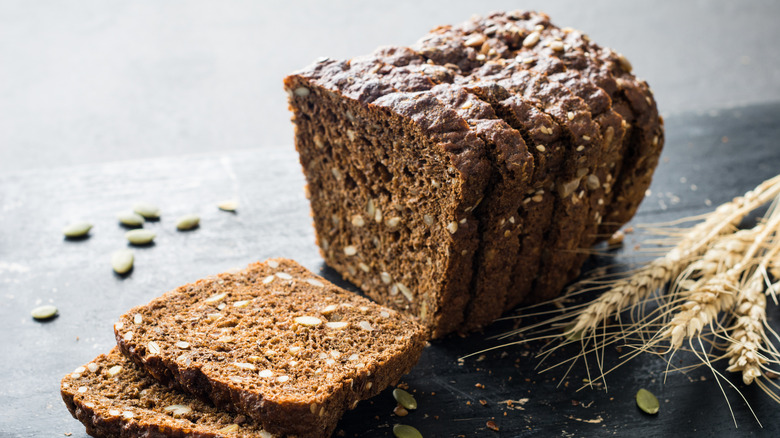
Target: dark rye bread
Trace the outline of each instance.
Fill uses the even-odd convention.
[[[547,182],[537,177],[534,184],[543,184],[527,190],[517,185],[513,191],[507,191],[505,185],[492,192],[495,196],[491,197],[489,189],[477,212],[480,224],[493,223],[499,227],[482,227],[482,243],[476,262],[472,299],[468,307],[463,328],[467,330],[482,326],[502,314],[507,293],[507,280],[512,272],[507,267],[507,259],[497,254],[513,254],[518,245],[517,230],[527,230],[527,252],[521,258],[525,275],[518,276],[525,282],[524,290],[530,290],[538,266],[537,257],[530,261],[542,247],[544,229],[535,224],[548,224],[553,210],[553,195],[544,195]],[[433,87],[433,83],[452,81],[458,73],[439,66],[427,64],[421,56],[403,48],[384,48],[369,56],[353,59],[349,65],[356,82],[378,75],[396,89],[431,90],[439,100],[457,110],[471,125],[480,126],[466,112],[473,108],[487,106],[468,103],[468,108],[440,93],[436,90],[453,88],[440,85]],[[573,97],[570,104],[561,86],[557,91],[547,83],[529,88],[528,95],[539,94],[543,102],[538,105],[554,106],[559,103],[558,114],[566,114],[566,121],[577,132],[591,132],[587,112],[579,110],[576,118],[568,119],[573,110],[585,107]],[[582,228],[588,220],[581,207],[587,207],[580,197],[563,203],[559,213],[561,234],[577,236],[576,227]],[[547,256],[558,266],[569,262],[557,259],[572,258],[574,252],[568,251],[576,246],[577,237],[559,240],[571,246],[557,251],[548,251]],[[555,146],[567,143],[552,141],[549,152],[543,143],[536,145],[540,162],[551,162],[548,158],[563,157],[565,151]],[[548,125],[530,126],[533,130],[547,136],[543,141],[556,140],[563,130],[547,116]],[[549,175],[568,181],[579,171],[570,161],[558,160],[555,165],[568,164],[568,174],[553,173]],[[497,215],[480,216],[480,212],[495,210],[494,204],[512,206],[510,211]],[[542,213],[532,217],[533,222],[524,228],[523,214]],[[492,265],[495,276],[485,275],[483,269]],[[502,169],[501,156],[490,156]],[[485,254],[496,255],[481,265]],[[555,286],[547,285],[548,289],[559,290],[562,283]],[[419,77],[419,72],[429,76],[429,80]],[[499,230],[491,238],[490,229]],[[491,145],[483,130],[480,134]],[[529,115],[527,109],[520,117]],[[570,154],[583,152],[574,150]],[[532,200],[535,205],[527,206]],[[554,282],[562,282],[557,277]],[[512,228],[515,222],[519,226]]]
[[[548,16],[542,13],[516,11],[508,13],[495,13],[483,18],[475,18],[455,28],[462,32],[489,37],[486,45],[480,48],[487,60],[499,57],[505,59],[518,58],[528,61],[530,65],[569,86],[589,103],[595,115],[603,111],[608,102],[602,94],[608,95],[613,108],[625,121],[626,133],[623,145],[624,164],[618,173],[617,181],[603,182],[619,189],[611,194],[615,201],[609,203],[610,207],[606,214],[601,231],[601,236],[607,236],[632,217],[650,181],[663,145],[663,123],[659,116],[653,95],[647,83],[638,79],[631,74],[632,67],[626,58],[610,49],[599,47],[584,34],[571,28],[560,29],[551,23]],[[578,80],[576,74],[580,74],[589,81]],[[604,92],[595,91],[593,85]]]
[[[242,414],[229,413],[216,408],[211,404],[189,394],[169,388],[152,377],[114,348],[110,353],[101,355],[63,378],[61,382],[61,395],[71,414],[86,426],[87,434],[96,437],[116,438],[123,437],[201,437],[270,438],[274,436],[261,428],[260,424]]]
[[[632,216],[651,178],[663,140],[661,122],[647,84],[630,75],[630,65],[623,57],[608,49],[603,50],[590,42],[587,37],[572,29],[559,29],[551,24],[547,15],[527,12],[494,13],[484,18],[477,17],[459,26],[444,26],[436,29],[423,40],[439,40],[430,46],[444,46],[444,50],[431,50],[430,56],[453,63],[451,53],[460,51],[465,54],[459,64],[472,71],[482,64],[512,61],[520,62],[526,68],[546,74],[548,78],[566,86],[588,103],[594,118],[600,124],[603,137],[616,140],[600,166],[608,166],[594,174],[602,186],[606,195],[616,200],[602,204],[610,207],[608,211],[599,211],[598,204],[592,205],[602,222],[599,232],[592,223],[581,242],[583,248],[609,235],[621,224]],[[619,141],[624,127],[631,129],[631,125],[620,118],[639,122],[638,126]],[[555,270],[547,277],[560,277],[560,269]],[[620,193],[611,191],[611,186],[618,186]],[[587,256],[581,252],[574,257],[583,259]],[[610,103],[614,103],[615,112],[610,109]],[[639,176],[625,177],[633,173]],[[551,282],[540,280],[544,285]],[[595,177],[590,183],[596,184]],[[569,277],[576,275],[576,270]]]
[[[466,88],[451,84],[453,76],[448,68],[426,64],[425,58],[406,47],[384,47],[368,56],[356,58],[350,61],[351,69],[357,72],[362,79],[378,78],[401,91],[428,91],[445,106],[452,108],[468,123],[486,144],[488,156],[494,166],[483,199],[474,211],[479,224],[480,245],[475,256],[471,290],[472,296],[464,316],[462,329],[469,330],[481,327],[500,316],[506,296],[511,274],[506,268],[506,255],[518,252],[520,231],[524,229],[522,218],[518,213],[534,173],[534,161],[520,132],[498,117],[491,105],[483,101]]]
[[[514,270],[507,307],[512,307],[522,301],[532,290],[534,300],[547,299],[557,294],[565,283],[575,276],[583,258],[579,249],[582,245],[589,247],[594,241],[582,242],[583,236],[594,235],[605,206],[603,189],[592,181],[605,178],[606,168],[602,166],[609,154],[615,155],[615,127],[620,128],[619,116],[613,114],[608,127],[601,126],[598,120],[593,119],[588,104],[559,82],[550,79],[545,74],[528,68],[527,64],[514,61],[485,62],[479,51],[488,44],[484,34],[469,35],[448,27],[440,27],[413,46],[436,64],[458,65],[461,73],[459,81],[469,84],[497,85],[530,99],[539,109],[550,114],[563,129],[568,148],[562,169],[557,170],[555,185],[546,189],[558,192],[545,197],[543,192],[531,198],[553,203],[552,217],[545,217],[535,226],[544,228],[529,230],[527,244],[523,245]]]
[[[524,300],[534,301],[553,297],[579,270],[589,246],[600,238],[598,228],[609,211],[617,209],[609,204],[627,201],[612,194],[631,152],[642,148],[632,146],[622,114],[629,106],[624,99],[612,106],[612,95],[595,79],[597,70],[604,77],[604,67],[615,64],[600,59],[591,70],[570,67],[560,58],[560,49],[523,53],[520,25],[511,29],[519,43],[491,37],[499,32],[481,27],[476,19],[471,30],[449,27],[438,28],[410,49],[389,48],[349,61],[322,61],[285,80],[296,125],[296,142],[307,177],[320,247],[327,262],[371,296],[426,317],[429,306],[417,305],[417,295],[456,296],[458,300],[421,300],[439,304],[437,312],[451,317],[426,322],[439,336],[457,328],[465,331],[475,328]],[[382,250],[381,229],[360,236],[366,221],[357,220],[358,231],[344,222],[361,206],[349,200],[382,190],[371,177],[346,180],[355,184],[330,184],[327,165],[344,155],[362,154],[365,144],[372,145],[376,155],[398,157],[412,163],[421,161],[413,154],[397,154],[399,143],[385,130],[370,140],[354,134],[357,125],[381,125],[376,118],[367,123],[352,112],[330,118],[358,101],[366,112],[387,117],[405,116],[380,98],[384,96],[411,96],[427,102],[415,108],[432,113],[451,112],[482,141],[483,155],[489,163],[488,182],[466,222],[475,221],[478,243],[472,259],[471,294],[449,291],[442,295],[439,281],[424,283],[421,288],[400,288],[388,271],[381,272],[379,279],[386,279],[386,286],[376,288],[375,265],[383,269],[390,259],[403,269],[403,276],[431,266],[416,260],[417,252],[368,251],[359,263],[363,273],[343,260],[362,253],[355,248],[343,255],[329,245],[331,239],[371,239],[375,247]],[[483,120],[518,138],[497,121],[501,119],[519,135],[534,161],[527,171],[532,179],[509,189],[518,179],[509,178],[501,146]],[[398,236],[410,236],[409,244],[415,248],[436,246],[449,256],[453,240],[435,241],[423,226],[422,240],[411,228]],[[501,241],[497,232],[510,217],[518,225],[507,230],[509,241]],[[349,163],[354,169],[372,169],[376,167],[370,159],[367,164]],[[395,182],[406,176],[393,171],[384,180]],[[416,153],[430,150],[431,142],[421,141]],[[392,200],[399,186],[385,184]],[[399,298],[398,290],[411,297],[409,305]],[[416,178],[427,184],[427,169]],[[419,224],[419,217],[407,223],[414,228]],[[318,136],[320,132],[329,132],[328,141]],[[510,287],[502,287],[509,272]],[[503,254],[498,262],[489,254]],[[492,290],[481,285],[500,285]]]
[[[162,383],[174,385],[196,396],[209,399],[221,410],[245,414],[270,433],[303,437],[325,437],[331,434],[342,414],[359,402],[375,395],[410,371],[422,352],[427,332],[409,316],[377,305],[360,296],[340,289],[290,260],[272,259],[233,273],[225,273],[183,286],[126,313],[113,327],[120,351]]]
[[[345,61],[323,60],[285,79],[296,132],[296,145],[307,180],[318,244],[327,263],[377,301],[415,315],[438,337],[458,329],[463,321],[463,313],[469,299],[474,257],[479,245],[478,222],[474,210],[482,199],[492,170],[485,143],[454,109],[443,105],[430,91],[403,92],[376,77],[361,78],[364,72]]]

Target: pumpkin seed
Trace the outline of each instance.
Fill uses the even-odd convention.
[[[134,255],[133,251],[129,250],[120,250],[113,253],[111,259],[112,266],[114,271],[118,274],[124,274],[128,272],[132,269],[134,261]]]
[[[179,218],[176,225],[177,229],[181,231],[191,230],[198,227],[200,219],[199,216],[192,214],[186,215]]]
[[[117,217],[120,223],[126,226],[131,227],[142,227],[145,221],[143,216],[132,211],[123,211],[118,214]]]
[[[92,228],[92,224],[85,222],[77,222],[67,226],[63,229],[63,233],[65,237],[72,238],[76,238],[86,236]]]
[[[151,243],[156,237],[156,233],[149,230],[143,229],[136,229],[126,232],[125,235],[126,239],[132,244],[137,245],[143,245]]]
[[[656,414],[659,410],[659,402],[657,398],[650,392],[643,388],[637,392],[636,397],[636,403],[639,408],[644,412],[648,414]]]
[[[138,203],[133,206],[133,211],[147,219],[156,219],[160,217],[160,209],[156,206],[152,204],[146,203]]]
[[[393,428],[393,433],[396,438],[422,438],[422,434],[415,428],[411,426],[400,424],[396,424]]]
[[[399,388],[393,390],[392,394],[396,401],[402,406],[408,410],[412,410],[417,409],[417,403],[415,399],[411,394],[404,390]]]
[[[55,306],[51,305],[45,305],[34,308],[31,312],[31,315],[34,319],[39,320],[47,320],[52,318],[56,316],[58,312],[58,310]]]
[[[219,203],[217,205],[219,209],[224,211],[233,212],[237,210],[238,206],[238,201],[236,200],[227,200]]]

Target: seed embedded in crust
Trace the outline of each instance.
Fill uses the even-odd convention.
[[[164,411],[169,412],[175,416],[189,414],[192,410],[189,406],[180,404],[174,404],[164,408]]]
[[[395,228],[399,226],[401,222],[401,218],[396,216],[397,217],[392,217],[390,218],[385,222],[387,226],[391,228]]]
[[[267,370],[263,370],[258,373],[258,376],[262,378],[269,378],[273,376],[273,372],[271,370],[265,369]]]
[[[188,342],[184,341],[179,341],[175,343],[175,346],[181,349],[187,349],[191,346],[190,345]]]
[[[218,430],[217,432],[222,433],[229,433],[236,432],[240,429],[238,424],[231,424],[229,425],[224,427]]]
[[[310,316],[301,316],[293,318],[295,319],[293,320],[300,325],[313,327],[322,324],[322,320],[316,317]]]
[[[304,281],[309,284],[313,286],[319,287],[323,287],[325,286],[321,281],[311,278],[313,279],[305,279]]]
[[[84,393],[88,391],[88,387],[84,386],[80,386],[77,391],[80,393]]]
[[[147,344],[147,347],[150,354],[156,355],[160,353],[160,347],[156,342],[152,341]]]
[[[374,330],[370,323],[367,321],[362,321],[357,325],[362,329],[368,331],[372,331]]]
[[[120,373],[122,369],[122,366],[116,365],[112,367],[107,371],[107,375],[110,377],[114,377]]]
[[[538,145],[537,144],[536,149],[541,152],[545,152],[546,149],[544,145]]]
[[[134,324],[138,325],[143,323],[143,318],[142,314],[138,313],[137,312],[134,316]]]
[[[325,327],[331,329],[343,329],[349,326],[348,322],[341,321],[337,321],[335,322],[329,322],[325,323]]]
[[[293,92],[295,96],[301,97],[305,97],[309,95],[311,91],[307,88],[302,86],[301,87],[297,87]]]
[[[370,267],[366,264],[362,262],[361,261],[358,265],[358,266],[362,271],[366,272],[366,273],[370,271]]]
[[[351,245],[344,247],[343,251],[346,256],[353,256],[357,254],[357,248],[354,246]]]
[[[522,42],[523,47],[532,47],[537,44],[540,39],[540,33],[536,31],[534,31],[524,38],[523,43]]]
[[[251,364],[252,363],[238,362],[234,362],[233,365],[237,368],[245,370],[255,371],[256,369],[255,365]]]
[[[380,278],[383,283],[385,284],[389,284],[392,282],[392,278],[390,274],[386,272],[381,272],[380,274]]]
[[[482,45],[487,39],[486,35],[480,34],[475,34],[477,35],[472,35],[463,43],[467,47],[475,47],[482,46]]]
[[[131,341],[133,337],[133,332],[131,331],[124,333],[123,339],[126,341]]]
[[[87,365],[87,369],[91,372],[93,372],[93,373],[97,371],[99,367],[96,363],[90,363]]]
[[[586,184],[587,186],[590,190],[594,190],[598,189],[600,185],[600,181],[597,175],[593,174],[588,175],[588,176],[586,180]]]
[[[364,227],[365,223],[363,216],[358,214],[359,215],[355,215],[351,218],[351,222],[353,226],[360,227]]]
[[[294,278],[289,273],[283,272],[279,272],[274,275],[277,277],[284,280],[291,280]]]
[[[554,41],[550,44],[550,48],[555,51],[562,51],[564,50],[564,46],[563,42],[559,41]]]
[[[434,221],[433,217],[427,214],[424,214],[423,219],[425,224],[430,226],[431,225],[435,222]]]
[[[405,285],[403,283],[397,282],[396,285],[401,292],[408,301],[412,302],[414,298],[414,295],[410,289]]]
[[[223,299],[227,296],[227,293],[219,293],[221,294],[216,294],[209,297],[204,300],[206,303],[210,303],[219,301]]]
[[[282,375],[282,376],[277,377],[276,381],[280,383],[288,382],[287,381],[291,378],[290,377],[286,375]]]
[[[451,233],[449,234],[454,234],[456,233],[458,229],[458,223],[453,221],[448,224],[446,228]]]
[[[274,280],[275,276],[274,275],[270,275],[266,277],[262,280],[263,285],[264,284],[268,284]]]
[[[237,301],[233,303],[233,307],[239,308],[246,307],[249,303],[251,301],[247,300],[243,300],[241,301]]]

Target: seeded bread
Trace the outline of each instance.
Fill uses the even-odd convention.
[[[376,394],[408,372],[420,357],[427,331],[408,316],[372,303],[366,299],[338,288],[290,260],[274,259],[254,264],[239,272],[222,274],[181,287],[123,315],[114,326],[117,343],[122,353],[162,383],[175,385],[196,396],[209,399],[220,409],[245,414],[270,433],[303,437],[328,437],[345,410]]]
[[[201,437],[272,438],[271,434],[263,430],[259,424],[244,415],[225,412],[217,409],[211,404],[183,392],[171,389],[159,382],[114,349],[108,354],[101,355],[68,375],[61,381],[61,395],[71,414],[85,425],[88,434],[97,437],[177,437],[186,436]]]
[[[534,159],[526,144],[523,134],[497,115],[492,105],[482,99],[471,89],[452,83],[455,73],[446,67],[427,64],[424,57],[408,48],[402,47],[383,47],[371,55],[353,59],[350,63],[351,69],[361,72],[361,78],[371,77],[391,84],[394,88],[404,91],[428,91],[445,106],[452,108],[461,116],[485,143],[488,157],[492,164],[491,176],[481,201],[474,211],[475,217],[479,225],[480,243],[475,256],[471,289],[472,293],[461,328],[468,330],[481,327],[500,316],[512,272],[505,268],[505,254],[517,252],[519,244],[518,234],[524,228],[522,218],[518,213],[525,195],[530,188],[534,166]]]
[[[326,262],[380,303],[414,314],[437,337],[458,329],[462,323],[464,310],[469,300],[474,258],[480,239],[474,209],[482,199],[492,171],[485,143],[454,109],[444,105],[429,91],[398,91],[390,82],[369,76],[356,64],[325,59],[285,79],[296,132],[296,145],[306,177],[318,243]]]
[[[319,243],[327,263],[379,301],[417,314],[437,337],[452,331],[476,329],[519,303],[553,298],[565,283],[576,276],[590,246],[602,238],[605,230],[623,223],[603,222],[607,216],[622,221],[629,219],[645,192],[636,189],[649,180],[657,160],[658,139],[653,150],[635,142],[644,138],[625,120],[653,120],[654,101],[638,92],[629,100],[627,90],[649,91],[620,66],[619,57],[584,40],[575,53],[556,37],[573,33],[556,28],[541,14],[509,13],[473,20],[463,25],[438,27],[409,49],[392,47],[348,61],[323,60],[285,79],[296,130],[296,143],[307,180]],[[475,252],[461,252],[456,265],[464,267],[471,259],[472,273],[457,275],[459,289],[431,274],[434,258],[426,252],[431,248],[450,257],[457,239],[437,239],[430,231],[430,191],[424,191],[430,175],[426,160],[437,139],[416,139],[418,149],[402,148],[406,140],[385,129],[405,114],[387,103],[396,101],[395,96],[411,96],[425,103],[415,107],[413,120],[435,120],[445,112],[481,140],[482,157],[488,162],[487,183],[469,192],[479,201],[463,209],[467,217],[458,216],[455,225],[476,223],[476,245],[459,245]],[[385,251],[382,226],[364,229],[366,220],[350,221],[361,209],[352,199],[365,199],[363,192],[385,194],[387,202],[418,205],[422,215],[402,222],[407,227],[394,235],[413,251]],[[338,163],[358,153],[349,178],[334,185],[330,180],[331,170],[316,163]],[[525,179],[511,173],[509,157],[523,157]],[[371,243],[379,251],[350,248],[346,258],[339,250],[354,241]],[[633,173],[648,177],[631,183],[631,190],[619,187]],[[409,277],[436,278],[408,288]],[[377,156],[392,163],[393,169],[375,164]],[[385,119],[355,116],[359,112],[384,115]],[[429,313],[431,306],[421,306],[416,302],[435,303],[435,319]],[[645,107],[627,103],[641,94]],[[360,163],[367,149],[373,149],[373,158]],[[375,178],[371,171],[384,168],[383,178]],[[617,74],[629,85],[615,87]],[[409,188],[425,196],[405,195]],[[460,187],[470,179],[461,172]],[[335,250],[331,241],[342,239]],[[415,174],[407,164],[417,164]],[[354,134],[362,129],[370,135]],[[453,209],[448,199],[443,206]]]

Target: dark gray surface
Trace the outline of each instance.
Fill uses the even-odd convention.
[[[291,147],[281,149],[111,163],[97,166],[77,166],[51,171],[29,171],[0,175],[0,350],[4,356],[0,364],[0,437],[85,436],[83,426],[70,416],[59,396],[59,378],[114,346],[112,323],[132,306],[142,304],[169,289],[204,276],[273,256],[293,257],[317,272],[324,267],[315,247],[297,158]],[[456,358],[494,344],[485,337],[507,330],[508,324],[498,324],[483,334],[434,342],[424,353],[419,365],[404,379],[416,394],[420,409],[399,421],[418,427],[426,437],[475,436],[689,436],[778,435],[777,405],[753,386],[746,388],[737,382],[766,428],[760,429],[741,400],[729,389],[739,429],[735,429],[723,398],[708,371],[701,369],[687,375],[673,374],[662,384],[664,363],[655,357],[641,358],[624,367],[608,379],[608,389],[576,391],[586,371],[577,366],[559,389],[560,372],[536,375],[532,355],[542,344],[513,347],[487,354],[484,360],[469,359],[459,366]],[[717,114],[670,117],[667,123],[667,146],[649,197],[644,201],[637,222],[655,222],[701,213],[748,190],[780,170],[780,123],[780,104],[735,109]],[[122,229],[113,215],[138,200],[148,200],[162,206],[162,220],[147,226],[159,232],[155,246],[137,249],[135,270],[124,279],[111,273],[109,253],[125,246]],[[400,419],[391,415],[394,402],[388,391],[348,413],[339,425],[347,436],[391,436],[391,426]],[[62,240],[61,227],[74,219],[88,219],[96,224],[89,239],[74,242]],[[661,399],[661,412],[653,418],[636,409],[632,396],[639,387],[648,388]],[[49,323],[32,321],[29,310],[43,302],[58,305],[61,315]],[[188,233],[175,232],[175,217],[190,212],[201,214],[202,226]],[[237,196],[242,204],[237,215],[218,211],[214,203]],[[639,236],[630,234],[618,261],[635,261],[632,249]],[[520,409],[511,410],[500,401],[529,399]],[[498,433],[487,430],[484,424],[492,418],[501,429]],[[778,317],[777,307],[770,305],[770,321]],[[595,265],[613,263],[611,259],[599,258]],[[338,280],[332,271],[325,269],[327,278]]]
[[[610,0],[446,1],[259,1],[159,0],[115,1],[5,0],[0,3],[0,172],[192,153],[279,146],[292,143],[292,130],[281,85],[282,77],[322,56],[346,58],[366,54],[380,45],[413,43],[435,25],[459,23],[473,14],[520,8],[548,11],[555,23],[584,30],[597,42],[622,52],[631,60],[638,75],[650,81],[663,114],[780,100],[779,2],[768,0],[657,1],[647,2]]]

